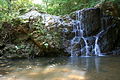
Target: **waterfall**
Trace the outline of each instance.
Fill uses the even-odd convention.
[[[100,36],[103,31],[102,31],[95,36],[94,46],[92,50],[92,51],[90,51],[89,47],[92,45],[89,45],[88,41],[89,37],[88,36],[84,36],[84,35],[86,31],[85,30],[85,25],[86,27],[84,19],[85,15],[86,16],[83,12],[82,10],[78,10],[80,11],[76,11],[75,15],[76,13],[76,20],[74,20],[72,21],[73,25],[73,31],[71,31],[75,33],[75,34],[74,38],[70,40],[70,48],[69,46],[70,50],[71,57],[78,56],[78,53],[81,53],[81,55],[85,55],[86,57],[90,55],[91,53],[93,55],[94,54],[96,56],[101,56],[101,53],[100,48],[98,44],[98,41]],[[74,51],[74,47],[75,45],[73,44],[79,44],[82,39],[84,42],[84,46],[85,44],[84,48],[80,48],[80,49],[76,51],[75,49]],[[93,53],[92,53],[93,50],[95,52]],[[88,15],[87,17],[89,17]]]
[[[85,44],[86,54],[87,57],[89,53],[88,46],[89,48],[86,38],[83,36],[84,32],[83,34],[84,30],[84,24],[81,23],[82,19],[84,19],[82,13],[82,11],[77,11],[76,13],[77,17],[76,15],[76,20],[72,22],[74,23],[73,26],[73,32],[75,32],[75,37],[71,40],[70,41],[71,47],[70,45],[71,50],[70,54],[71,52],[71,57],[76,56],[77,56],[77,55],[76,51],[73,51],[73,44],[75,43],[79,43],[81,39],[83,39]]]
[[[98,57],[101,53],[98,43],[99,36],[98,38],[98,36],[94,37],[96,38],[95,43],[95,48],[94,49],[96,57],[97,55]]]
[[[85,47],[86,53],[86,57],[89,56],[89,48],[88,50],[89,47],[87,41],[84,37],[82,37],[85,43]]]
[[[96,56],[102,56],[99,45],[98,46],[98,41],[101,34],[102,32],[103,34],[103,29],[102,31],[98,33],[95,37],[96,39],[95,40],[95,44],[94,51]]]

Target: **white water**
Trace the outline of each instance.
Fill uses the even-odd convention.
[[[76,16],[77,14],[76,19],[77,20],[73,21],[73,31],[71,31],[75,33],[75,37],[71,40],[70,39],[70,43],[71,47],[70,45],[71,52],[70,50],[71,56],[71,57],[78,56],[79,53],[83,53],[81,54],[86,56],[84,57],[87,57],[92,53],[92,55],[99,56],[101,56],[101,53],[100,48],[98,44],[99,37],[100,35],[103,31],[102,31],[95,36],[95,43],[94,41],[95,44],[92,50],[93,51],[95,51],[93,52],[95,53],[90,52],[89,47],[92,45],[88,45],[88,40],[87,42],[88,38],[84,36],[84,34],[85,30],[84,32],[85,28],[84,30],[85,25],[83,24],[86,24],[81,22],[84,20],[84,16],[82,15],[84,15],[82,11],[76,11]],[[84,48],[85,48],[85,52],[83,52],[84,49],[83,48],[78,51],[76,51],[72,48],[74,48],[74,44],[79,44],[81,39],[82,40],[83,40],[85,45]]]
[[[96,56],[100,56],[101,52],[98,44],[98,39],[99,39],[96,35],[95,45],[95,49],[94,47],[95,53]]]
[[[98,46],[98,41],[100,36],[103,31],[103,30],[95,36],[96,40],[95,41],[95,45],[94,49],[96,57],[97,56],[102,56],[99,45]]]
[[[84,37],[82,37],[85,43],[86,55],[86,57],[89,56],[89,48],[88,50],[89,47],[87,41]]]

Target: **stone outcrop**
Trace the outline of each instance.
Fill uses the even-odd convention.
[[[83,18],[85,19],[80,22],[83,23],[84,23],[85,27],[84,26],[85,31],[84,29],[85,33],[84,35],[87,36],[92,36],[98,33],[100,30],[101,23],[100,22],[100,16],[101,18],[100,9],[98,8],[86,8],[88,9],[84,9],[80,10],[81,13],[82,11],[84,15]],[[72,13],[70,14],[75,16],[69,16],[74,20],[76,20],[76,17],[78,17],[78,15],[76,15],[76,12],[78,11]],[[80,17],[81,14],[79,14]]]
[[[64,48],[66,53],[67,52],[70,53],[71,47],[72,45],[73,53],[74,51],[76,52],[77,50],[77,54],[80,55],[86,53],[85,46],[85,42],[82,38],[80,41],[77,41],[79,38],[81,36],[77,35],[79,34],[79,31],[74,32],[75,27],[74,25],[77,19],[77,17],[80,17],[82,11],[82,20],[80,20],[82,24],[83,27],[84,25],[83,35],[85,38],[87,42],[89,47],[88,49],[90,53],[89,55],[94,55],[94,48],[96,39],[95,36],[96,36],[100,33],[99,39],[98,40],[98,44],[102,53],[107,53],[113,50],[119,49],[120,43],[119,44],[119,39],[120,35],[119,34],[120,30],[119,21],[119,9],[117,4],[116,3],[108,2],[104,2],[106,3],[98,4],[94,7],[96,8],[90,8],[84,9],[77,11],[74,12],[69,15],[61,16],[57,16],[46,14],[40,13],[38,16],[42,17],[43,21],[43,22],[48,29],[49,30],[54,30],[56,32],[62,33],[61,34],[62,43],[61,48]],[[73,39],[78,43],[75,43],[71,45],[71,41]],[[79,36],[76,39],[75,36],[77,36]],[[79,15],[77,14],[76,13],[76,12],[80,14]],[[59,30],[61,31],[58,31]]]
[[[69,17],[70,23],[69,21],[70,26],[66,25],[68,26],[64,26],[63,24],[63,45],[65,49],[66,47],[67,52],[72,53],[70,52],[75,53],[78,55],[81,55],[86,53],[86,45],[89,46],[88,52],[89,50],[89,55],[92,54],[93,50],[92,52],[92,46],[94,46],[95,40],[94,36],[95,36],[102,30],[101,27],[101,22],[100,24],[101,20],[100,9],[98,8],[86,8],[88,9],[84,9],[71,13],[71,16]],[[94,40],[91,40],[92,39]]]
[[[85,29],[84,34],[85,37],[90,37],[88,38],[87,39],[88,45],[92,45],[89,47],[89,51],[91,51],[91,48],[94,46],[95,40],[94,36],[98,34],[100,31],[104,31],[101,34],[99,39],[98,42],[99,48],[100,46],[101,53],[112,54],[118,54],[114,52],[118,52],[120,48],[120,44],[119,40],[120,34],[119,36],[120,31],[120,27],[119,24],[120,26],[119,12],[118,5],[115,3],[109,2],[105,2],[107,3],[99,4],[96,6],[98,8],[83,9],[84,16],[84,20],[80,22],[85,23],[84,28]],[[64,47],[66,47],[66,48],[70,46],[70,40],[75,37],[75,34],[71,31],[69,31],[73,29],[72,25],[71,27],[67,26],[69,27],[66,26],[64,29],[64,33],[66,33],[63,35],[67,35],[63,38],[67,39],[64,42]],[[85,46],[85,45],[84,41],[80,40],[82,41],[74,45],[74,49],[78,51],[82,49],[81,48]],[[70,19],[75,20],[76,20],[77,15],[76,15],[74,11],[73,13],[70,14]],[[106,10],[109,10],[109,12],[106,12]],[[83,48],[83,50],[85,54],[85,50]],[[81,50],[80,52],[77,54],[80,54]],[[67,29],[68,28],[70,29]]]
[[[100,8],[103,13],[103,14],[108,15],[115,16],[116,17],[120,17],[119,13],[120,15],[119,7],[119,3],[111,2],[112,1],[108,1],[106,2],[100,3],[95,6],[95,8]]]
[[[120,34],[119,35],[120,31],[120,25],[119,27],[120,23],[120,18],[119,20],[120,14],[119,3],[111,2],[103,2],[105,3],[98,4],[94,7],[96,7],[101,9],[101,15],[102,13],[101,20],[101,25],[103,26],[101,26],[104,31],[104,32],[99,41],[99,44],[102,52],[111,54],[113,53],[114,55],[115,50],[118,52],[120,48],[120,41],[119,43],[120,38],[119,40]]]
[[[4,55],[5,56],[9,58],[9,57],[13,57],[17,56],[20,57],[24,56],[28,57],[41,56],[69,56],[72,54],[79,56],[77,55],[100,55],[96,53],[111,54],[116,54],[120,52],[120,26],[120,21],[119,8],[117,4],[118,3],[107,2],[99,4],[94,7],[96,8],[88,8],[76,11],[68,15],[62,16],[56,16],[44,13],[40,13],[36,10],[32,10],[24,15],[18,17],[25,20],[28,21],[23,24],[25,25],[16,25],[19,27],[14,28],[9,24],[5,23],[4,25],[3,23],[4,28],[4,29],[5,30],[0,32],[0,56]],[[35,28],[32,27],[35,22],[39,20],[39,18],[43,27],[41,27],[47,30],[45,31],[50,33],[48,35],[44,35],[43,33],[37,33],[36,31],[40,29],[40,26],[39,26]],[[46,36],[50,38],[47,42],[49,44],[44,43],[44,38],[42,43],[40,40],[41,38],[41,35],[42,35],[42,37]],[[55,34],[58,38],[54,37],[53,38],[54,34],[51,39],[51,33],[56,33]],[[20,39],[21,42],[16,41],[16,39]],[[24,46],[20,46],[18,43],[22,44]],[[12,49],[13,51],[9,50]],[[31,34],[33,35],[28,35]],[[10,54],[13,53],[12,55]]]

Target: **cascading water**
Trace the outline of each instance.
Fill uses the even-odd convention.
[[[87,41],[84,37],[82,37],[85,43],[85,47],[86,53],[86,57],[89,56],[89,48],[88,50],[89,47]]]
[[[75,32],[75,36],[70,42],[71,44],[71,48],[70,46],[71,50],[71,57],[76,56],[77,56],[76,51],[73,51],[72,47],[73,49],[73,44],[75,43],[79,43],[81,39],[83,39],[85,43],[86,55],[87,57],[89,53],[88,46],[89,48],[86,38],[83,36],[84,32],[83,34],[84,30],[84,24],[81,23],[82,19],[84,19],[82,13],[82,11],[77,11],[76,14],[77,16],[75,21],[73,21],[74,25],[73,23],[73,32]]]
[[[103,31],[103,30],[95,36],[96,40],[95,39],[95,44],[94,51],[96,56],[102,56],[99,45],[98,44],[98,40],[100,36]]]
[[[94,52],[94,55],[99,56],[101,55],[100,46],[99,48],[98,42],[100,34],[104,31],[102,31],[95,36],[94,46],[92,50],[91,52],[89,49],[89,47],[92,45],[89,45],[88,41],[87,41],[89,37],[85,36],[84,37],[85,31],[85,23],[81,23],[85,20],[84,19],[85,16],[82,10],[79,11],[76,11],[76,20],[73,20],[73,31],[71,31],[75,33],[75,34],[74,38],[70,40],[70,46],[71,44],[70,48],[71,48],[70,54],[71,52],[71,57],[77,56],[78,55],[77,52],[81,52],[83,56],[84,54],[82,53],[85,53],[85,55],[86,57],[90,55],[92,53],[93,55],[92,51]],[[84,42],[85,47],[84,45],[84,47],[85,52],[82,52],[84,51],[82,49],[84,48],[79,48],[81,49],[78,51],[74,50],[74,46],[75,42],[77,44],[79,44],[82,39]]]
[[[95,49],[94,47],[95,54],[96,56],[100,56],[101,52],[99,47],[98,42],[99,37],[98,36],[94,37],[96,38],[95,43]]]

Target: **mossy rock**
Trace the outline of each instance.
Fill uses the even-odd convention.
[[[119,17],[120,17],[120,12],[119,3],[116,3],[111,1],[107,1],[107,2],[100,3],[95,6],[96,8],[100,8],[102,10],[103,14],[108,15]]]

